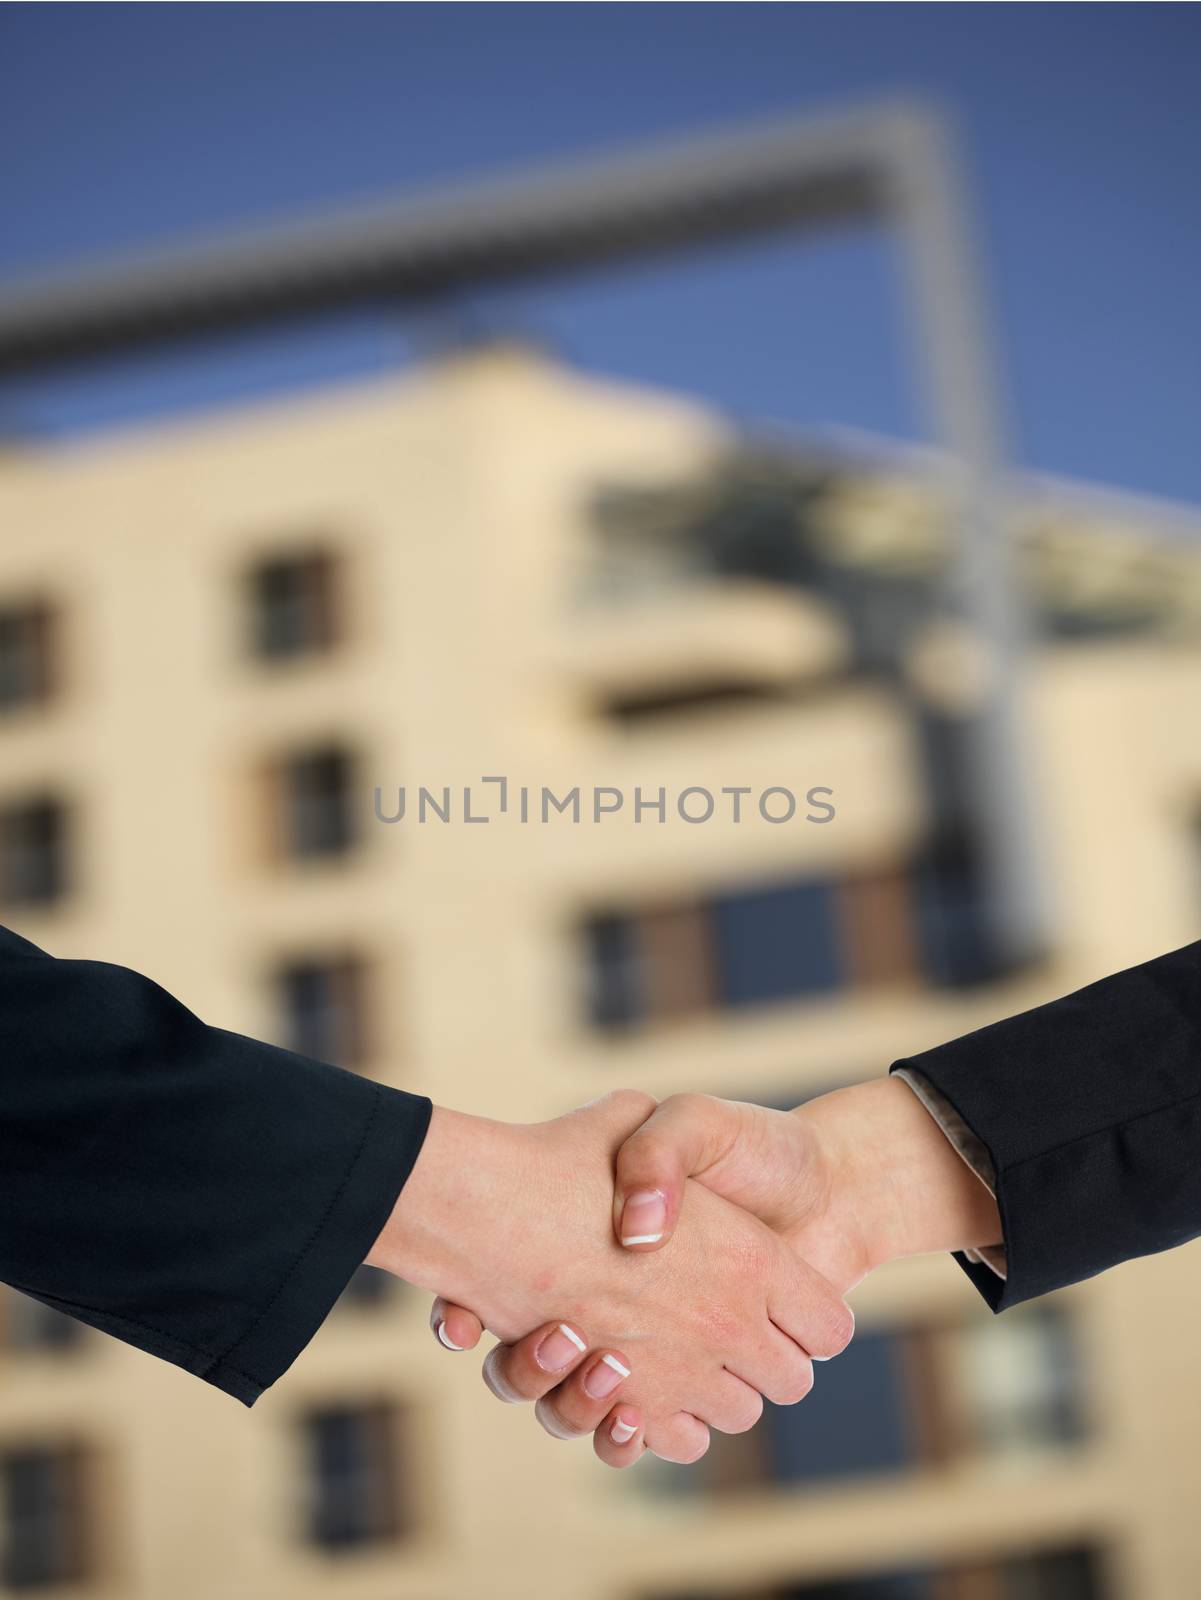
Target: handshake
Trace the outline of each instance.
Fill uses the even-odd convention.
[[[500,1400],[534,1400],[539,1421],[556,1438],[593,1434],[596,1453],[612,1466],[630,1466],[647,1449],[671,1461],[692,1462],[706,1452],[710,1427],[733,1434],[753,1427],[765,1398],[782,1405],[799,1402],[813,1385],[812,1363],[841,1353],[855,1325],[843,1295],[883,1261],[923,1252],[994,1247],[1002,1238],[996,1202],[905,1081],[895,1076],[834,1091],[787,1112],[697,1095],[678,1095],[659,1104],[641,1091],[620,1090],[547,1123],[514,1126],[435,1107],[421,1155],[367,1261],[436,1294],[431,1325],[451,1350],[473,1347],[485,1327],[501,1340],[484,1362],[484,1379]]]

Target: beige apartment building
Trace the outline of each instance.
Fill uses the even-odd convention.
[[[1201,932],[1201,550],[1183,513],[1053,485],[1023,485],[1013,536],[1037,621],[1023,693],[1031,790],[1054,912],[1050,949],[1022,971],[997,970],[975,884],[971,808],[937,816],[938,781],[983,669],[970,635],[936,620],[929,596],[950,539],[936,462],[916,456],[751,450],[694,402],[583,376],[519,347],[491,346],[388,381],[0,457],[0,919],[59,955],[100,957],[148,972],[209,1020],[325,1057],[452,1105],[514,1119],[542,1118],[618,1085],[703,1090],[783,1104],[887,1068],[889,1061],[1194,938]],[[287,1377],[250,1413],[195,1379],[7,1293],[0,1316],[0,1593],[68,1600],[965,1600],[1190,1600],[1200,1593],[1201,1251],[1192,1245],[994,1320],[950,1260],[929,1258],[884,1271],[856,1292],[857,1340],[807,1400],[682,1470],[652,1461],[619,1476],[486,1395],[469,1355],[450,1357],[431,1340],[423,1296],[364,1272]]]

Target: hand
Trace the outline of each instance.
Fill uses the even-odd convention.
[[[635,1253],[661,1249],[676,1227],[685,1177],[690,1177],[761,1217],[843,1294],[884,1261],[903,1255],[995,1244],[1002,1237],[995,1199],[961,1159],[907,1085],[892,1077],[839,1090],[786,1112],[698,1095],[676,1095],[659,1106],[618,1152],[613,1231]],[[510,1351],[494,1350],[489,1360],[506,1381],[512,1363],[512,1386],[554,1415],[560,1391],[532,1375],[525,1341]],[[479,1339],[479,1322],[464,1307],[437,1303],[435,1319],[457,1346],[469,1349]],[[622,1451],[606,1435],[610,1419],[596,1417],[596,1452],[615,1466],[636,1460],[634,1440]],[[577,1397],[572,1396],[573,1411],[582,1416]]]
[[[1003,1237],[995,1198],[959,1155],[907,1084],[890,1076],[834,1091],[787,1112],[700,1095],[680,1095],[663,1102],[625,1143],[617,1157],[614,1202],[614,1232],[628,1250],[660,1249],[676,1227],[683,1180],[689,1176],[762,1219],[844,1294],[883,1262],[908,1255],[996,1245]]]
[[[587,1320],[593,1339],[637,1374],[625,1387],[645,1418],[644,1438],[651,1449],[674,1460],[693,1460],[707,1447],[709,1423],[730,1432],[750,1427],[761,1411],[761,1394],[784,1403],[800,1398],[812,1381],[810,1357],[833,1355],[845,1346],[853,1325],[849,1310],[823,1280],[793,1256],[766,1226],[700,1185],[685,1181],[677,1206],[680,1222],[672,1249],[646,1261],[616,1245],[609,1224],[613,1156],[655,1104],[649,1097],[629,1091],[614,1094],[552,1122],[520,1128],[436,1109],[421,1156],[368,1260],[477,1311],[483,1324],[507,1341],[550,1322]]]

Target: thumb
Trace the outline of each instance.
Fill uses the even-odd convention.
[[[659,1248],[670,1239],[677,1225],[686,1178],[703,1172],[726,1153],[737,1135],[736,1107],[728,1102],[700,1094],[680,1094],[664,1100],[638,1129],[628,1137],[617,1154],[615,1166],[614,1227],[619,1244],[628,1249],[647,1251]]]

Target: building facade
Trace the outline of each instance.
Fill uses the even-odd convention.
[[[1020,972],[995,968],[973,878],[970,797],[940,815],[981,661],[928,599],[948,543],[935,464],[754,457],[694,403],[581,376],[503,345],[463,354],[404,378],[0,459],[0,919],[58,955],[110,959],[152,975],[204,1017],[485,1115],[541,1119],[615,1086],[699,1090],[784,1104],[885,1069],[892,1060],[1197,937],[1201,560],[1166,512],[1048,489],[1019,506],[1014,541],[1038,624],[1023,688],[1032,791],[1055,911],[1048,950]],[[72,1600],[385,1600],[783,1600],[1181,1600],[1201,1590],[1194,1441],[1201,1427],[1195,1356],[1201,1257],[1192,1245],[993,1320],[948,1260],[898,1263],[856,1291],[857,1340],[801,1407],[777,1412],[688,1471],[649,1461],[619,1477],[500,1405],[430,1338],[421,1296],[365,1270],[290,1374],[249,1414],[194,1379],[8,1293],[0,1317],[0,1592]]]

